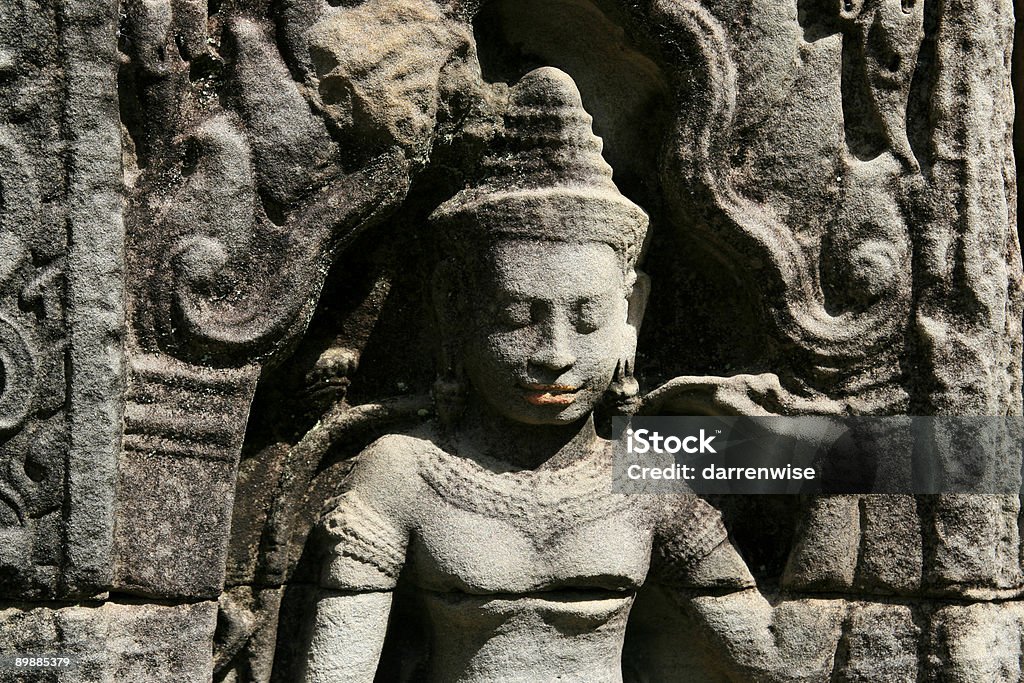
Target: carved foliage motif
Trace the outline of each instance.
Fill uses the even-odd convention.
[[[98,448],[111,424],[104,424],[92,410],[101,411],[118,401],[105,390],[118,384],[99,368],[110,359],[115,378],[119,351],[106,345],[117,336],[120,303],[118,253],[105,253],[105,241],[120,245],[118,231],[108,231],[107,215],[80,201],[82,184],[90,184],[90,198],[102,205],[110,177],[102,177],[103,160],[100,155],[79,169],[79,149],[66,141],[71,134],[87,147],[96,128],[66,112],[78,100],[79,70],[88,60],[75,63],[73,40],[65,43],[61,27],[72,31],[82,17],[75,5],[4,2],[0,4],[0,287],[0,500],[0,589],[6,594],[37,597],[92,593],[108,585],[109,549],[103,530],[111,527],[110,510],[103,506],[112,494],[106,475],[113,460],[112,441]],[[90,297],[97,286],[115,301],[111,307]],[[103,241],[93,243],[85,237],[90,229],[107,231]],[[66,274],[73,266],[77,277],[93,279],[69,297],[79,282]],[[101,27],[106,9],[100,6],[89,16]],[[78,232],[84,214],[90,214],[91,227]],[[99,100],[105,88],[94,88],[91,94]],[[103,274],[93,276],[99,261]],[[96,105],[95,112],[102,117],[104,108]]]
[[[956,273],[979,272],[986,259],[1017,261],[1013,216],[1004,199],[1010,186],[994,173],[965,186],[950,186],[949,164],[972,176],[963,141],[991,136],[1004,141],[1005,122],[983,127],[981,134],[958,130],[954,121],[977,120],[977,113],[956,120],[950,107],[953,91],[978,94],[957,100],[962,108],[968,102],[1005,102],[1007,82],[985,84],[981,93],[968,71],[934,59],[919,65],[921,46],[951,55],[953,33],[965,29],[966,17],[988,16],[1003,39],[972,43],[973,48],[955,60],[981,66],[1005,61],[1010,11],[1007,3],[927,4],[912,0],[861,0],[841,3],[803,3],[800,19],[804,26],[803,60],[817,53],[832,54],[836,75],[824,85],[842,92],[842,111],[826,99],[820,106],[788,102],[796,110],[815,108],[844,126],[830,152],[836,156],[815,186],[797,184],[798,192],[825,192],[821,199],[806,200],[825,213],[801,214],[785,201],[764,202],[765,190],[752,186],[736,165],[750,114],[736,110],[740,90],[759,88],[758,76],[738,73],[730,56],[738,53],[717,19],[699,3],[652,3],[663,20],[676,31],[682,59],[695,59],[703,66],[696,86],[687,78],[676,83],[681,102],[690,102],[699,112],[679,119],[663,178],[679,220],[685,222],[692,206],[710,203],[717,211],[694,225],[732,268],[757,275],[748,285],[762,292],[780,337],[790,346],[779,358],[788,369],[782,380],[800,393],[847,400],[856,411],[932,411],[939,407],[927,388],[930,372],[946,375],[938,365],[948,364],[925,351],[930,345],[953,343],[951,329],[920,317],[916,331],[906,335],[906,325],[923,306],[956,309],[955,297],[934,295],[956,289]],[[1004,321],[1016,319],[1013,275],[998,292],[975,291],[995,328],[1002,330]],[[982,367],[1002,354],[988,350],[982,326],[957,342]],[[1019,408],[1019,393],[1011,388],[991,389],[997,393],[976,397],[986,405],[978,414]],[[919,351],[937,365],[908,380],[898,357]],[[764,71],[792,82],[794,67],[775,63]],[[830,97],[818,83],[806,84],[803,96]],[[986,228],[974,227],[975,207],[990,212]],[[1000,154],[983,153],[995,169],[1007,166]],[[938,380],[941,394],[964,380]],[[953,257],[933,251],[960,243]],[[843,36],[839,50],[830,36]],[[1017,339],[1012,324],[1006,339]]]
[[[319,3],[281,3],[281,31],[297,60],[287,65],[271,39],[272,26],[233,11],[210,12],[202,3],[127,3],[123,48],[130,60],[123,76],[133,82],[138,98],[123,103],[137,173],[129,223],[154,227],[136,233],[132,268],[147,285],[136,297],[135,328],[141,350],[164,350],[191,363],[229,365],[268,360],[303,330],[333,255],[405,195],[409,163],[421,163],[432,142],[444,65],[465,55],[469,39],[429,3],[366,3],[354,8],[331,8]],[[401,50],[371,56],[375,32],[402,30],[413,36],[431,35],[436,65],[394,63]],[[340,35],[362,36],[368,49],[335,53]],[[295,21],[311,22],[307,31],[296,31]],[[294,81],[289,67],[306,76],[302,82]],[[335,138],[349,141],[344,150]]]
[[[52,73],[56,58],[52,45],[32,59],[24,36],[53,28],[54,15],[6,4],[0,27],[0,204],[0,277],[4,292],[0,312],[0,360],[3,380],[0,398],[0,532],[4,540],[0,560],[0,581],[5,592],[47,593],[56,590],[57,571],[62,559],[54,543],[45,551],[45,537],[59,532],[64,479],[64,453],[67,448],[64,396],[66,384],[64,364],[63,252],[66,233],[61,222],[61,202],[65,199],[61,160],[53,154],[39,155],[37,149],[57,150],[60,145],[58,130],[29,126],[27,121],[46,118],[60,105],[44,88],[55,85]],[[44,197],[42,187],[53,188]]]

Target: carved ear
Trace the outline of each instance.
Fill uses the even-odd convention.
[[[636,270],[636,280],[631,291],[627,297],[628,308],[627,317],[627,323],[631,326],[639,333],[641,324],[646,308],[650,292],[651,284],[650,277],[642,271]]]
[[[629,400],[634,399],[639,390],[639,386],[633,376],[637,343],[641,324],[648,300],[650,291],[650,277],[645,273],[637,269],[635,282],[627,298],[627,325],[632,328],[624,342],[624,346],[613,383],[612,390]]]

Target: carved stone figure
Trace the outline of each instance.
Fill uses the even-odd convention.
[[[690,607],[724,644],[723,655],[747,680],[782,680],[795,667],[810,674],[826,670],[837,637],[838,610],[817,610],[822,649],[802,642],[803,652],[781,653],[761,621],[772,613],[768,603],[747,591],[754,581],[731,544],[717,512],[697,496],[630,495],[610,492],[611,444],[596,435],[593,412],[634,361],[637,330],[647,295],[647,279],[634,270],[648,223],[645,213],[618,192],[571,78],[552,67],[528,72],[511,91],[504,135],[485,160],[486,178],[443,204],[430,218],[449,255],[434,275],[434,307],[443,341],[438,392],[466,392],[461,402],[449,401],[444,425],[429,424],[408,435],[382,437],[357,457],[343,494],[330,501],[322,524],[326,553],[303,681],[372,680],[382,648],[393,592],[400,578],[407,581],[430,625],[428,656],[412,680],[622,680],[621,655],[628,616],[636,593],[646,581],[661,582],[688,604],[681,591],[698,587],[727,591],[727,598],[695,601]]]

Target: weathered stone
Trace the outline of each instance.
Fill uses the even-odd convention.
[[[97,606],[44,607],[0,610],[0,656],[3,660],[0,681],[9,682],[36,680],[114,682],[127,680],[159,682],[208,681],[212,676],[209,655],[216,618],[216,603],[167,606],[108,602]],[[68,658],[67,666],[50,670],[16,666],[16,657]]]
[[[114,588],[155,597],[217,598],[223,586],[228,538],[238,456],[256,375],[255,368],[212,370],[193,368],[155,356],[144,356],[131,359],[125,418],[125,431],[119,466],[117,515],[119,520],[115,533],[116,570]]]
[[[0,0],[0,603],[0,656],[74,654],[76,669],[17,673],[0,661],[0,680],[263,682],[326,679],[334,672],[385,680],[1020,681],[1024,563],[1019,495],[753,497],[629,496],[609,492],[604,477],[609,417],[624,414],[967,416],[927,433],[900,474],[913,479],[927,455],[935,484],[958,491],[967,481],[1017,487],[1023,472],[1018,444],[990,443],[972,460],[973,416],[1022,414],[1022,273],[1016,214],[1010,0],[487,0]]]
[[[847,626],[840,647],[838,659],[838,680],[847,683],[885,682],[890,683],[918,681],[921,664],[919,660],[919,646],[922,636],[922,630],[915,621],[915,615],[911,607],[904,605],[874,604],[859,604],[851,607]]]
[[[6,599],[87,596],[107,591],[111,583],[116,461],[123,407],[124,308],[120,154],[117,109],[115,46],[116,12],[113,3],[67,2],[55,7],[31,3],[5,3],[0,22],[2,108],[0,112],[0,273],[4,295],[0,313],[0,348],[3,382],[0,392],[0,462],[0,528],[6,544],[0,564],[0,590]]]
[[[1009,603],[976,603],[968,605],[942,607],[931,619],[929,670],[929,676],[936,680],[980,680],[998,682],[1020,681],[1022,675],[1021,664],[1021,637],[1024,615],[1019,604]]]

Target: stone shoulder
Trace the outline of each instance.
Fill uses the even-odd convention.
[[[421,467],[425,456],[440,449],[425,431],[420,433],[406,434],[389,434],[379,438],[368,446],[353,459],[353,467],[345,481],[342,490],[345,495],[355,494],[363,501],[383,514],[406,523],[411,522],[410,516],[420,498],[422,484]]]
[[[661,581],[679,588],[719,588],[740,589],[754,586],[754,581],[744,561],[732,544],[720,512],[706,501],[692,493],[662,496],[660,511],[656,514],[654,553],[655,572]]]

